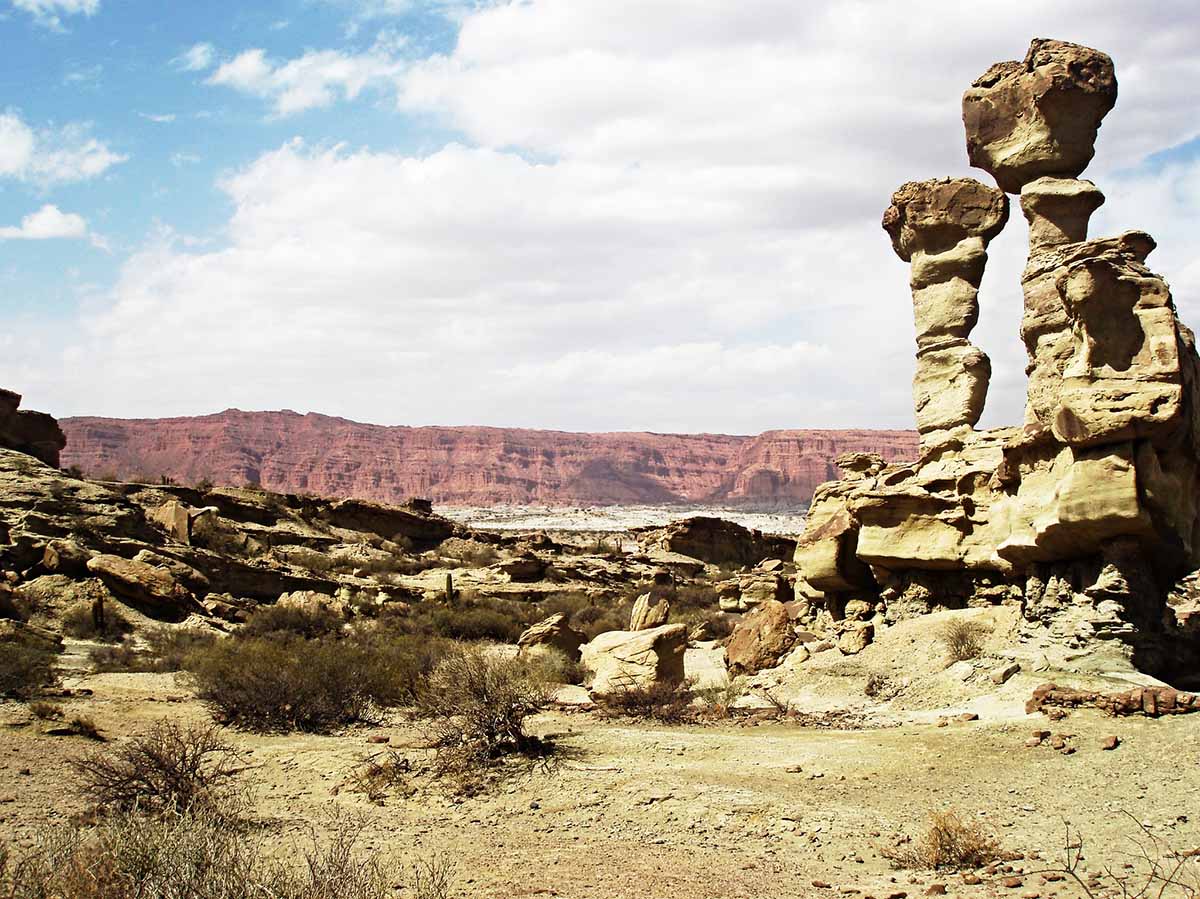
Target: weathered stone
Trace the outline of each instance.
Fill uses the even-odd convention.
[[[631,613],[629,631],[635,631],[646,630],[666,624],[669,614],[670,605],[668,600],[664,599],[660,600],[656,603],[652,603],[653,596],[651,592],[640,595],[635,601]]]
[[[87,564],[88,570],[98,577],[119,597],[145,608],[148,614],[164,614],[170,617],[182,615],[200,608],[185,588],[167,571],[142,562],[135,561],[108,554],[101,554],[91,558]]]
[[[602,695],[625,689],[645,687],[657,684],[678,684],[684,680],[684,656],[687,644],[687,628],[681,624],[671,624],[644,631],[615,631],[601,634],[581,648],[581,661],[587,673],[587,685],[594,695]]]
[[[783,603],[773,600],[769,600],[761,604],[738,625],[726,644],[726,657],[731,675],[752,674],[764,669],[775,667],[793,646],[796,640],[791,620]]]
[[[190,524],[189,509],[177,500],[169,500],[157,508],[150,511],[147,515],[148,519],[163,529],[165,533],[175,541],[184,544],[190,543]]]
[[[30,455],[53,468],[59,468],[61,450],[66,446],[66,439],[56,420],[48,414],[32,411],[19,410],[21,396],[9,390],[0,389],[0,446]]]
[[[651,532],[642,539],[645,546],[694,558],[710,564],[756,565],[765,559],[785,559],[791,557],[795,547],[794,541],[784,538],[769,536],[723,519],[704,516],[696,516],[672,523],[665,528]]]
[[[1116,102],[1117,86],[1112,59],[1098,50],[1057,40],[1034,39],[1023,61],[999,62],[977,79],[963,96],[963,119],[967,135],[967,150],[970,163],[991,173],[1005,192],[1018,194],[1025,184],[1043,176],[1077,177],[1090,163],[1100,122]]]
[[[874,640],[874,626],[868,622],[860,622],[850,625],[840,636],[838,640],[838,649],[845,654],[852,655],[861,652]]]
[[[586,636],[570,627],[564,614],[557,613],[533,625],[522,633],[517,642],[522,651],[532,650],[537,647],[548,647],[559,651],[573,661],[579,661],[581,645],[586,642]]]
[[[496,568],[508,576],[511,581],[520,583],[535,582],[544,579],[548,566],[547,561],[531,553],[527,553],[497,564]]]

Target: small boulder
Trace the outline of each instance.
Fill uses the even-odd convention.
[[[652,604],[653,593],[646,593],[638,597],[632,608],[629,630],[633,631],[646,630],[666,624],[669,616],[670,603],[664,598]]]
[[[874,627],[871,623],[861,622],[852,626],[842,633],[838,641],[838,647],[844,654],[851,655],[857,654],[863,650],[873,641],[874,633]]]
[[[518,583],[529,583],[542,580],[546,575],[548,565],[546,561],[531,553],[527,553],[512,559],[498,564],[496,568],[509,577],[510,581]]]
[[[188,508],[177,500],[171,499],[147,513],[147,518],[161,529],[177,543],[190,544],[190,522]]]
[[[687,643],[687,627],[681,624],[671,624],[643,631],[614,631],[601,634],[581,648],[581,661],[587,673],[588,685],[594,695],[602,695],[625,689],[663,684],[679,684],[684,680],[684,659]]]
[[[559,612],[529,627],[518,639],[518,646],[521,651],[528,651],[543,647],[558,650],[574,662],[580,659],[580,646],[587,641],[585,635],[572,628],[567,622],[566,616]]]
[[[778,600],[768,600],[762,603],[737,626],[726,645],[727,661],[731,674],[752,674],[764,669],[775,667],[792,647],[796,639],[786,607]]]
[[[1014,662],[994,669],[989,676],[992,682],[997,685],[1001,685],[1007,682],[1010,678],[1022,669],[1019,663]]]
[[[100,579],[117,596],[147,608],[151,612],[163,612],[173,617],[202,609],[183,586],[179,584],[169,571],[145,563],[107,554],[99,554],[88,561],[87,568]]]

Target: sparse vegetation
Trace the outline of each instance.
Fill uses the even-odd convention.
[[[55,682],[57,678],[55,663],[56,654],[48,650],[17,644],[5,644],[3,652],[0,652],[0,696],[8,696],[18,698],[30,698]]]
[[[292,635],[306,639],[313,639],[340,634],[347,622],[343,615],[326,605],[317,605],[301,607],[276,605],[261,606],[251,614],[239,633],[246,636]]]
[[[207,812],[223,812],[230,801],[230,779],[236,773],[238,758],[231,745],[223,740],[215,726],[182,727],[170,720],[160,720],[146,733],[114,748],[97,749],[72,761],[71,766],[79,778],[81,793],[99,809],[163,813],[169,811],[186,813],[201,809]]]
[[[917,838],[895,847],[882,849],[881,854],[896,867],[918,869],[945,869],[958,870],[978,868],[1004,858],[1005,854],[997,840],[978,823],[965,821],[954,811],[932,813],[928,828]]]
[[[960,618],[952,618],[944,623],[939,630],[938,638],[945,648],[951,662],[966,661],[976,658],[982,653],[984,642],[989,631],[986,626],[975,620]]]
[[[649,719],[669,724],[683,723],[694,717],[693,700],[695,696],[691,680],[678,684],[672,684],[658,681],[644,686],[630,686],[607,693],[599,703],[601,710],[609,714],[642,719]]]
[[[525,720],[546,706],[550,697],[549,685],[519,659],[501,657],[479,646],[461,646],[450,649],[432,672],[418,702],[418,712],[424,719],[428,745],[436,751],[435,767],[438,773],[466,779],[476,777],[504,757],[513,754],[538,755],[544,751],[543,742],[525,732]]]
[[[104,642],[118,642],[133,630],[133,626],[123,614],[111,603],[80,602],[70,607],[62,614],[62,626],[64,634],[80,639],[89,639]]]
[[[0,896],[4,899],[143,899],[150,896],[177,899],[331,899],[381,899],[392,894],[394,886],[406,880],[399,868],[382,863],[376,854],[359,852],[362,824],[338,819],[327,842],[315,839],[289,863],[264,852],[260,841],[219,814],[203,810],[184,814],[176,810],[155,818],[121,811],[92,830],[81,827],[41,831],[33,846],[15,855],[0,848]],[[438,879],[412,877],[411,883],[416,899],[443,899],[448,896],[453,867],[438,864],[429,873],[440,872]]]

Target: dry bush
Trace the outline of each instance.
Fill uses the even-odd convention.
[[[976,658],[982,653],[984,642],[990,630],[984,624],[970,619],[954,618],[945,622],[938,631],[938,638],[945,648],[948,656],[952,662],[965,661]]]
[[[81,602],[72,606],[64,612],[61,619],[63,632],[69,636],[81,639],[90,639],[105,642],[118,642],[133,630],[133,626],[118,609],[110,603],[106,603],[101,620],[97,622],[97,617],[93,612],[93,605],[89,602]]]
[[[438,774],[471,777],[494,765],[499,759],[512,754],[538,755],[545,750],[544,744],[524,731],[525,720],[549,704],[551,687],[519,659],[501,657],[477,645],[451,648],[430,675],[418,701],[418,712],[425,720],[427,744],[436,751],[435,769]]]
[[[32,715],[41,720],[60,720],[65,717],[65,713],[62,707],[48,702],[40,701],[29,703],[28,709]]]
[[[548,646],[536,647],[531,651],[522,650],[522,660],[531,676],[540,681],[550,685],[573,684],[582,684],[586,676],[586,670],[580,662],[570,657],[561,650]]]
[[[456,871],[456,865],[446,856],[436,854],[427,859],[420,860],[411,867],[409,881],[415,899],[449,899]]]
[[[868,671],[864,685],[864,694],[869,697],[884,700],[889,699],[897,695],[901,689],[900,685],[893,681],[890,676],[881,671]]]
[[[603,713],[641,719],[648,719],[669,724],[684,723],[693,719],[696,711],[692,704],[695,697],[693,683],[690,679],[678,684],[674,684],[657,681],[644,686],[628,686],[613,691],[600,698],[599,707]]]
[[[166,719],[156,723],[148,732],[114,748],[99,749],[71,761],[71,766],[80,779],[80,793],[101,809],[137,810],[161,813],[168,810],[184,813],[196,810],[221,811],[230,799],[230,779],[236,772],[239,759],[232,746],[223,740],[214,726],[182,727]]]
[[[83,716],[73,716],[65,725],[66,729],[73,735],[85,737],[100,742],[106,742],[107,738],[103,734],[92,718]]]
[[[609,606],[592,605],[578,611],[571,617],[570,625],[585,635],[589,641],[602,633],[628,629],[633,605],[632,601],[620,600]]]
[[[37,695],[40,691],[56,682],[57,674],[55,663],[56,654],[50,651],[18,644],[5,644],[0,655],[0,697],[7,696],[24,699]]]
[[[365,759],[351,772],[349,778],[352,783],[352,789],[365,795],[370,801],[382,804],[389,790],[396,787],[405,787],[412,769],[409,759],[395,749],[389,749],[384,752]]]
[[[340,613],[325,605],[302,607],[271,605],[255,609],[238,633],[247,636],[265,636],[275,634],[288,634],[310,639],[341,634],[347,620]]]
[[[502,643],[515,643],[521,634],[531,623],[535,607],[526,604],[484,599],[472,599],[453,606],[437,602],[416,603],[404,616],[382,615],[388,628],[400,633],[426,635],[464,641],[489,640]]]
[[[952,811],[932,813],[928,829],[912,843],[882,850],[880,854],[898,868],[959,870],[978,868],[1007,857],[995,838],[978,823],[965,821]]]
[[[220,720],[261,731],[327,731],[333,727],[358,721],[379,721],[380,709],[410,703],[420,682],[440,652],[440,643],[411,639],[384,639],[380,633],[371,636],[313,640],[277,637],[234,637],[195,650],[186,658],[187,669],[200,699],[207,703]]]
[[[115,645],[94,648],[88,655],[96,672],[173,672],[185,669],[188,655],[196,650],[211,646],[217,638],[213,633],[189,628],[156,627],[144,633],[145,649],[139,649],[135,641],[129,638]]]
[[[91,831],[79,827],[41,832],[32,847],[15,856],[0,850],[0,899],[249,899],[383,899],[392,895],[394,886],[405,879],[398,868],[383,865],[375,855],[357,851],[363,825],[335,820],[332,837],[323,843],[314,837],[310,845],[288,864],[265,853],[263,843],[219,815],[200,811],[189,814],[173,812],[155,818],[124,812],[118,813]],[[414,895],[421,899],[439,899],[448,895],[449,875],[441,893],[419,891],[413,878]]]
[[[89,659],[95,672],[126,672],[151,670],[149,657],[137,649],[133,640],[125,640],[115,645],[108,645],[94,648],[89,653]]]

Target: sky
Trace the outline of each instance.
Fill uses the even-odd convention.
[[[381,423],[754,434],[772,428],[912,427],[913,328],[907,271],[878,224],[892,191],[903,182],[945,175],[991,178],[966,164],[960,95],[992,62],[1023,57],[1031,37],[1052,37],[1097,46],[1114,56],[1120,89],[1087,172],[1109,199],[1092,220],[1093,237],[1143,227],[1159,240],[1150,264],[1168,279],[1184,323],[1200,325],[1200,7],[1193,0],[967,3],[762,0],[284,0],[177,2],[154,0],[0,0],[0,385],[24,394],[25,406],[61,415],[152,417],[282,408]],[[994,371],[982,426],[1020,423],[1025,388],[1019,280],[1028,230],[1018,208],[993,244],[973,340],[991,356]]]

